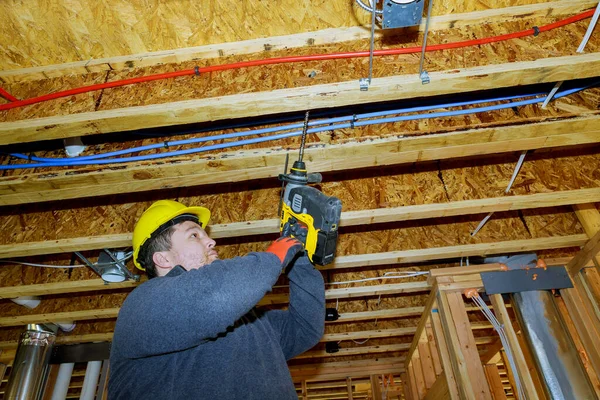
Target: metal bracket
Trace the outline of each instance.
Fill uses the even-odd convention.
[[[359,86],[361,91],[368,91],[370,83],[371,83],[373,67],[374,40],[375,33],[376,11],[376,2],[373,2],[372,7],[371,30],[370,44],[369,63],[369,73],[368,78],[360,78],[359,82]]]
[[[486,272],[480,274],[487,294],[512,293],[530,291],[570,288],[572,288],[573,284],[564,266],[561,267],[533,268],[523,269],[519,269],[497,272]]]
[[[430,83],[430,78],[428,74],[424,69],[424,61],[428,35],[429,23],[430,22],[433,0],[429,0],[427,17],[426,19],[424,35],[420,61],[419,72],[419,76],[423,85]]]
[[[360,78],[359,81],[359,86],[361,91],[368,91],[370,79],[368,78]]]

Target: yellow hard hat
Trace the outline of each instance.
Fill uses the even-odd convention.
[[[176,217],[186,216],[197,217],[199,223],[204,229],[210,218],[210,212],[207,208],[201,207],[188,207],[176,201],[168,200],[160,200],[152,204],[142,215],[136,224],[133,234],[133,258],[135,266],[139,269],[145,270],[144,266],[142,266],[138,259],[140,251],[145,243],[153,234],[161,232],[175,223],[181,222],[186,219]]]

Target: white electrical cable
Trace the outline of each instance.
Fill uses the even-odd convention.
[[[600,15],[600,1],[599,4],[596,8],[595,12],[589,25],[585,35],[577,50],[578,53],[583,53],[585,47],[598,21],[598,19]]]
[[[510,181],[504,193],[508,193],[512,187],[516,178],[518,174],[519,173],[524,161],[524,159],[527,153],[527,151],[526,150],[521,153],[521,154],[518,161]]]
[[[86,265],[75,264],[73,265],[56,265],[33,263],[25,262],[14,260],[0,260],[0,263],[6,263],[23,265],[28,266],[48,268],[75,268],[86,267]],[[106,266],[112,266],[125,261],[129,260],[132,256],[133,252],[127,252],[125,257],[116,261],[111,262],[107,263],[98,263],[93,265],[103,267]]]
[[[339,282],[335,282],[325,283],[325,285],[339,285],[357,283],[372,281],[390,279],[401,279],[419,276],[426,275],[430,272],[424,271],[402,271],[400,272],[388,272],[383,275],[385,276],[378,277],[368,278]],[[290,285],[277,285],[272,288],[288,288]],[[399,276],[391,275],[394,274],[403,274]]]
[[[412,272],[388,272],[383,275],[385,276],[377,277],[360,279],[340,282],[332,282],[326,284],[328,285],[339,285],[344,284],[365,282],[378,280],[393,279],[401,279],[419,276],[426,275],[430,272],[422,271],[416,271]],[[398,276],[392,274],[403,274]]]
[[[497,319],[491,310],[479,295],[471,297],[473,301],[486,317],[492,324],[494,328],[498,333],[510,365],[514,373],[515,386],[519,394],[519,398],[525,399],[525,395],[520,378],[520,377],[516,368],[516,364],[503,326]]]
[[[365,4],[360,0],[355,0],[358,5],[364,10],[368,12],[372,12],[373,10],[373,6],[371,5],[370,7]],[[379,15],[383,14],[383,11],[379,10],[375,10],[376,14],[380,14]],[[370,0],[369,2],[371,4],[372,4]]]
[[[509,192],[517,177],[523,164],[527,151],[523,151],[521,154],[513,172],[511,179],[505,190],[505,194]],[[483,226],[484,226],[494,213],[495,212],[490,212],[478,225],[476,228],[471,234],[472,237],[476,235]]]

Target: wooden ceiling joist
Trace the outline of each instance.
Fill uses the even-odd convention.
[[[24,326],[28,324],[45,323],[50,323],[58,321],[94,321],[106,319],[116,319],[119,313],[120,307],[113,307],[111,308],[70,311],[56,312],[5,317],[0,317],[0,327],[5,327]],[[397,308],[358,312],[341,313],[337,321],[328,321],[327,324],[351,323],[365,321],[403,318],[420,316],[425,307],[405,307],[403,308]],[[394,290],[381,287],[388,285],[366,286],[366,290],[360,292],[363,297],[376,296],[383,294],[397,294],[398,289],[402,293],[406,293],[406,286],[404,285]],[[288,300],[287,295],[267,295],[267,300],[263,299],[260,305],[270,304],[273,305],[286,304]],[[345,294],[340,295],[336,293],[332,294],[330,292],[326,294],[329,300],[342,298],[345,299]],[[467,312],[478,311],[477,307],[467,307]],[[418,287],[425,286],[419,283]]]
[[[103,71],[111,71],[206,59],[217,59],[227,56],[267,52],[301,47],[314,46],[370,38],[370,31],[366,27],[358,26],[354,27],[325,29],[319,31],[225,43],[111,57],[66,63],[0,71],[0,82],[8,83],[57,77],[69,74],[85,74]],[[556,1],[463,13],[456,13],[431,17],[428,29],[432,31],[475,25],[505,22],[517,19],[542,17],[549,18],[579,13],[597,5],[596,0],[572,0],[570,1]],[[424,32],[424,21],[418,28]],[[376,32],[377,38],[382,35]]]
[[[364,331],[349,332],[324,334],[320,341],[323,342],[334,342],[346,340],[358,340],[379,338],[383,338],[414,335],[417,330],[417,326],[411,326],[409,327],[404,327],[392,329],[383,329]],[[471,325],[472,329],[490,329],[493,327],[490,323],[484,322],[479,323],[472,323]]]
[[[32,142],[159,127],[174,125],[285,113],[320,108],[329,108],[368,103],[477,91],[500,88],[595,77],[600,66],[600,53],[592,53],[572,56],[566,56],[436,72],[429,72],[431,84],[423,85],[416,74],[372,79],[368,91],[360,91],[356,81],[345,82],[226,96],[93,112],[0,123],[0,145]]]
[[[392,137],[370,140],[360,143],[307,146],[305,157],[313,171],[325,172],[381,166],[510,152],[597,143],[600,142],[600,116],[592,115],[578,118],[569,118],[553,121],[435,134],[418,137]],[[236,152],[219,154],[208,159],[113,169],[109,168],[94,171],[39,173],[22,176],[0,178],[0,205],[11,205],[145,191],[177,187],[184,187],[269,178],[276,178],[284,165],[287,151],[272,149]]]
[[[428,261],[433,261],[445,259],[496,254],[506,254],[520,252],[583,246],[588,240],[586,233],[560,237],[551,237],[534,239],[464,245],[425,249],[400,251],[352,256],[343,256],[337,257],[333,268],[353,268],[361,266],[371,266]],[[132,288],[140,283],[132,281],[106,284],[102,279],[94,279],[90,280],[58,282],[54,283],[4,287],[0,288],[0,299],[4,298],[8,299],[23,296],[39,296],[56,294],[111,290],[123,288]],[[374,292],[373,285],[371,289],[357,288],[331,289],[327,291],[329,298],[334,298],[364,296],[366,291]],[[400,286],[396,289],[405,292],[412,290],[416,291],[429,290],[427,286],[421,285],[416,282],[410,282],[405,287]],[[388,294],[394,285],[380,285],[388,288]],[[286,301],[281,295],[269,295],[282,297],[280,301]]]
[[[431,248],[425,249],[396,251],[381,253],[337,257],[334,263],[320,268],[323,270],[386,265],[405,263],[414,263],[447,259],[457,259],[462,257],[481,256],[497,254],[509,254],[527,251],[533,251],[547,249],[554,249],[583,246],[587,241],[587,237],[584,233],[567,236],[517,240],[489,243],[484,243]]]
[[[302,359],[323,358],[327,357],[350,356],[370,354],[374,354],[392,352],[407,351],[410,347],[410,343],[403,343],[401,344],[373,346],[365,346],[345,348],[341,348],[335,353],[329,353],[324,350],[317,350],[309,351],[298,356],[294,359]]]
[[[590,188],[528,195],[510,196],[432,204],[417,205],[358,211],[342,212],[340,227],[393,222],[466,215],[493,212],[512,211],[536,208],[551,207],[600,202],[600,188]],[[65,253],[106,248],[114,248],[127,247],[131,245],[131,233],[127,233],[35,242],[0,245],[0,258],[5,258]],[[274,219],[261,220],[222,224],[209,225],[208,232],[213,239],[278,233],[280,220]]]

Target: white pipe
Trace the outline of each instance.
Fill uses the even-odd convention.
[[[19,297],[10,299],[15,303],[21,305],[29,309],[32,309],[37,307],[40,303],[41,299],[37,296],[21,296]]]
[[[90,361],[87,365],[86,372],[80,397],[80,400],[94,400],[96,390],[101,369],[102,361]]]
[[[74,363],[64,363],[60,365],[54,388],[52,395],[51,400],[65,400],[66,398],[73,370]]]
[[[596,8],[595,12],[589,25],[585,35],[577,50],[578,53],[583,53],[583,52],[598,21],[598,19],[600,15],[600,2],[599,4]]]

